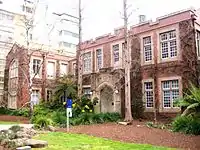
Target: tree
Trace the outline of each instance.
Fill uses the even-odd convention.
[[[77,90],[76,81],[73,76],[66,75],[62,77],[61,77],[58,79],[57,80],[56,84],[57,86],[55,90],[54,97],[54,98],[56,101],[61,99],[61,97],[65,96],[69,98],[76,98],[77,96]]]

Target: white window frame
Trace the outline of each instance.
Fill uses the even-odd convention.
[[[68,75],[69,73],[69,64],[65,62],[61,61],[60,64],[60,75],[61,77],[65,75]],[[66,72],[63,74],[62,75],[61,69],[62,65],[66,65]]]
[[[163,108],[167,109],[170,108],[176,108],[174,105],[173,92],[176,92],[174,91],[178,92],[178,97],[176,98],[180,97],[180,88],[179,90],[180,86],[179,88],[180,84],[179,86],[179,80],[177,79],[173,79],[175,80],[165,80],[161,82],[162,90],[162,96]],[[169,96],[170,100],[168,101],[170,101],[170,105],[169,107],[165,106],[165,97],[164,92],[169,92]],[[173,87],[172,85],[174,84],[171,84],[175,81],[178,81],[178,87]],[[164,83],[168,83],[167,82],[169,83],[169,87],[164,87]]]
[[[120,60],[120,44],[116,44],[112,45],[112,50],[113,60],[114,64],[119,62]],[[117,47],[118,45],[118,49],[114,47]],[[115,56],[118,55],[118,57]],[[114,60],[117,59],[119,60]]]
[[[40,103],[41,95],[41,89],[39,88],[33,88],[31,92],[31,101],[32,99],[33,94],[34,96],[34,91],[38,91],[38,102],[35,104],[39,104]]]
[[[143,58],[145,63],[148,62],[152,61],[153,57],[152,48],[152,37],[150,36],[145,36],[147,37],[143,37],[143,51],[144,57]],[[148,44],[146,40],[148,39],[149,38],[150,38],[149,42],[150,41]],[[149,60],[146,60],[146,58],[149,58]],[[151,55],[149,56],[145,54],[147,54]],[[149,48],[151,49],[146,49]]]
[[[48,59],[47,62],[46,66],[47,70],[46,69],[47,73],[46,74],[48,79],[52,79],[56,78],[56,60],[54,60]],[[54,69],[53,76],[48,75],[48,64],[50,63],[54,63]]]
[[[35,78],[41,78],[42,76],[42,69],[43,65],[42,62],[42,58],[38,57],[32,57],[31,60],[30,66],[31,65],[30,67],[31,71],[31,76],[34,77],[35,76]],[[40,60],[41,65],[40,66],[38,74],[35,75],[34,71],[33,68],[33,64],[34,66],[33,61],[36,60]]]
[[[154,108],[154,99],[155,101],[154,96],[154,86],[153,81],[145,81],[143,87],[144,85],[144,92],[145,104],[146,108]],[[148,106],[148,98],[152,98],[152,106]],[[150,88],[152,89],[147,89],[147,86],[145,86],[149,83],[150,83],[152,87]],[[151,95],[148,95],[148,92],[152,92],[152,93],[151,97],[147,97]]]
[[[159,34],[160,40],[160,55],[161,53],[160,58],[163,60],[167,59],[176,58],[178,55],[178,46],[177,35],[178,37],[177,32],[177,30],[168,30],[170,31],[163,32]],[[166,47],[164,48],[168,49],[164,51],[166,51],[165,54],[169,56],[166,57],[163,57],[164,52],[162,51],[164,50],[162,44],[166,44]],[[175,51],[176,55],[174,56],[172,56],[172,53],[171,48],[175,48]],[[172,43],[170,42],[174,42],[177,43],[173,46],[169,45]],[[175,36],[173,37],[169,37],[172,35],[169,33],[174,33]],[[165,34],[166,38],[167,39],[162,39],[162,36],[163,38]]]
[[[95,70],[98,71],[99,71],[99,69],[103,68],[103,48],[101,47],[102,48],[97,48],[95,52],[95,63],[96,61]],[[100,67],[98,66],[99,62],[99,57],[102,57],[100,58],[101,60],[101,66]],[[98,50],[101,50],[101,55],[98,55]]]
[[[83,55],[83,60],[82,58],[83,62],[83,73],[91,73],[92,71],[92,51],[87,51],[89,52],[85,52]],[[89,66],[85,67],[87,63],[87,65]],[[88,55],[88,57],[85,56]],[[89,55],[90,53],[90,57]]]

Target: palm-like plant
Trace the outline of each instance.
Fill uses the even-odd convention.
[[[198,88],[191,84],[191,88],[189,90],[189,94],[186,93],[184,97],[182,98],[177,99],[177,101],[176,101],[178,105],[179,106],[185,108],[185,109],[182,114],[182,116],[193,115],[191,116],[196,116],[200,114],[200,88]]]
[[[75,82],[76,82],[74,78],[72,76],[68,76],[66,75],[62,77],[57,80],[57,86],[55,90],[54,97],[55,100],[57,100],[61,99],[62,95],[63,97],[65,92],[67,94],[65,95],[69,98],[75,98],[77,95],[77,87]]]

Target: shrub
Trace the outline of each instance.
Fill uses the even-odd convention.
[[[38,118],[37,119],[35,123],[36,126],[42,128],[47,128],[48,126],[53,124],[53,121],[52,120],[47,118],[48,117],[42,116]]]
[[[104,113],[106,114],[102,113],[97,114],[89,113],[84,113],[80,115],[78,115],[80,116],[76,118],[72,118],[70,121],[71,124],[74,125],[80,125],[80,124],[84,125],[93,124],[100,123],[111,122],[115,122],[121,119],[120,115],[117,113]]]
[[[15,133],[22,130],[22,126],[21,128],[19,125],[15,125],[13,126],[9,129]]]
[[[200,118],[194,117],[190,115],[188,116],[180,116],[176,117],[172,124],[172,130],[175,132],[182,132],[186,134],[189,134],[200,135]]]
[[[57,111],[58,112],[54,112],[52,116],[52,119],[54,123],[58,125],[62,125],[66,124],[66,116],[65,112],[61,112]]]
[[[15,116],[20,116],[29,117],[29,109],[28,108],[24,108],[16,110],[6,108],[2,107],[0,109],[0,114],[8,115]]]

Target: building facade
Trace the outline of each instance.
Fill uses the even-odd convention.
[[[66,74],[71,74],[74,72],[71,66],[73,65],[74,59],[73,57],[61,55],[54,53],[46,51],[40,50],[28,50],[21,46],[14,44],[11,50],[8,54],[6,60],[5,78],[4,89],[5,89],[4,96],[4,102],[7,103],[8,108],[16,109],[21,107],[29,102],[30,98],[30,88],[31,90],[31,100],[37,104],[41,100],[50,101],[52,95],[56,86],[55,84],[56,79]]]
[[[173,104],[176,98],[183,96],[184,91],[187,91],[191,81],[194,85],[199,85],[199,64],[198,64],[200,44],[199,39],[200,32],[199,31],[200,27],[199,12],[191,9],[188,9],[157,18],[156,22],[147,21],[131,27],[129,31],[129,47],[131,51],[132,62],[131,63],[131,95],[132,105],[135,105],[139,101],[144,102],[144,106],[145,112],[176,113],[181,110]],[[90,93],[92,98],[96,97],[98,98],[98,102],[96,106],[96,110],[102,112],[119,112],[124,113],[124,85],[123,46],[124,39],[123,34],[124,28],[116,30],[114,35],[110,34],[82,43],[82,48],[80,54],[82,60],[78,65],[83,67],[83,72],[78,71],[83,75],[82,86],[83,84],[83,94]]]
[[[24,33],[25,35],[25,29],[21,19],[23,19],[23,16],[19,14],[14,13],[1,9],[0,10],[0,101],[4,100],[3,99],[3,96],[4,72],[6,61],[6,57],[8,53],[12,47],[13,43],[17,42],[19,43],[23,43],[25,40]]]

